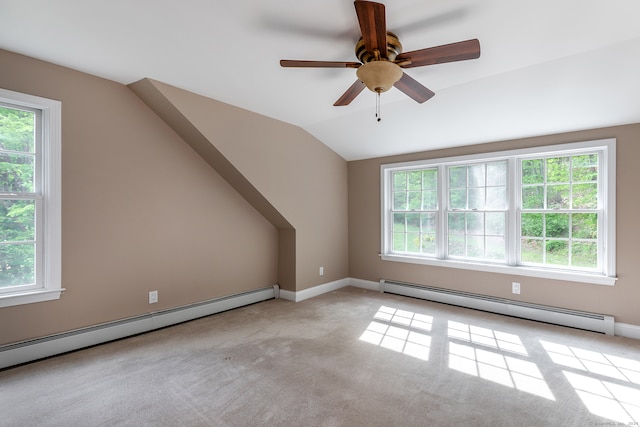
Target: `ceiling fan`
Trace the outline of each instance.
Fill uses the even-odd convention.
[[[355,47],[356,56],[360,62],[287,60],[280,60],[281,67],[353,68],[357,69],[356,73],[358,80],[335,102],[334,106],[347,106],[361,93],[365,86],[379,95],[394,86],[419,103],[423,103],[436,94],[403,72],[402,69],[478,58],[480,54],[479,40],[474,39],[402,53],[402,46],[397,36],[386,29],[385,4],[367,1],[356,0],[354,4],[361,32],[361,36]]]

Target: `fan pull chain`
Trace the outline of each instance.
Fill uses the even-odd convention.
[[[376,117],[378,122],[382,121],[381,120],[380,103],[380,92],[377,92],[376,103]]]

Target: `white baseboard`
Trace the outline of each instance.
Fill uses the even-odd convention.
[[[298,302],[324,294],[350,285],[350,278],[345,278],[336,281],[330,282],[299,291],[295,292],[280,289],[280,298],[290,301]]]
[[[382,292],[381,287],[379,282],[353,278],[349,278],[349,285],[355,287],[368,290]]]
[[[635,325],[631,324],[619,323],[615,323],[615,335],[624,337],[636,339],[640,340],[640,326]]]
[[[176,308],[147,314],[135,317],[32,340],[0,347],[0,369],[9,367],[115,340],[169,326],[277,297],[278,293],[278,285],[268,287]]]

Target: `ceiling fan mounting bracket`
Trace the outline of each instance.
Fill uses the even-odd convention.
[[[402,46],[397,36],[394,33],[386,31],[387,57],[389,61],[394,61],[397,56],[402,52]],[[377,60],[374,52],[370,52],[366,50],[364,39],[361,36],[356,45],[355,50],[356,57],[364,64],[365,63]]]

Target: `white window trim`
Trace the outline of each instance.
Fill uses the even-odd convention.
[[[599,140],[529,148],[436,159],[432,159],[381,165],[381,251],[379,255],[381,260],[496,273],[613,286],[617,280],[615,244],[616,230],[616,143],[615,139]],[[427,167],[440,166],[438,180],[444,179],[442,172],[446,166],[463,162],[482,161],[493,161],[508,158],[532,156],[538,154],[550,155],[557,154],[566,154],[572,151],[582,151],[586,149],[603,149],[602,165],[606,165],[606,173],[602,177],[603,196],[605,205],[603,222],[606,226],[601,239],[605,247],[606,274],[590,273],[515,265],[516,249],[511,244],[507,259],[508,264],[498,264],[414,256],[401,254],[393,254],[388,252],[391,242],[387,227],[390,227],[390,213],[391,199],[386,192],[391,180],[391,173],[400,170],[409,170],[418,167]],[[514,161],[510,162],[509,169],[509,182],[508,191],[511,208],[515,205],[518,190],[514,184],[516,173]],[[517,215],[510,214],[507,234],[512,237],[517,229]],[[441,211],[446,201],[446,195],[441,193],[439,197]],[[439,221],[439,232],[443,233],[444,221]],[[439,184],[439,191],[444,187]],[[439,237],[441,243],[444,239]]]
[[[0,100],[7,103],[37,109],[42,112],[42,159],[41,170],[44,186],[41,190],[44,197],[43,209],[44,213],[44,231],[41,237],[43,241],[43,251],[41,272],[42,282],[38,288],[34,289],[12,292],[5,292],[0,294],[0,307],[4,307],[59,299],[61,294],[64,290],[61,285],[61,102],[49,99],[3,89],[0,89]]]

